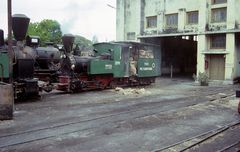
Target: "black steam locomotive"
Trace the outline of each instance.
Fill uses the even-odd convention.
[[[35,36],[27,36],[27,38],[26,40],[30,47],[31,46],[34,50],[36,54],[35,61],[35,63],[34,76],[38,78],[39,80],[47,82],[56,82],[57,72],[58,71],[60,67],[61,53],[58,48],[56,48],[52,42],[47,42],[46,45],[48,46],[44,47],[40,47],[39,44],[40,38]]]
[[[40,38],[36,36],[26,36],[27,31],[30,20],[28,17],[22,14],[17,14],[12,16],[13,26],[13,33],[15,40],[14,39],[13,51],[14,55],[13,62],[13,74],[12,72],[15,98],[16,99],[39,95],[39,91],[43,90],[47,91],[51,91],[52,87],[47,86],[55,80],[57,72],[59,68],[60,57],[61,55],[59,50],[54,47],[52,43],[48,43],[46,47],[39,47],[40,42]],[[7,47],[4,42],[4,35],[2,29],[0,32],[1,38],[0,43],[1,41],[0,50],[0,57],[2,61],[0,61],[0,69],[2,77],[2,81],[8,81],[10,76],[8,74],[9,62],[7,54]],[[39,84],[40,80],[43,83]]]
[[[16,41],[16,43],[14,47],[13,48],[14,52],[13,67],[13,72],[14,88],[15,98],[19,98],[31,96],[37,96],[39,93],[38,80],[34,78],[34,68],[36,53],[33,49],[32,47],[26,45],[25,40],[26,35],[28,27],[30,20],[27,16],[20,14],[15,14],[17,15],[13,15],[12,19],[13,23],[13,34]]]

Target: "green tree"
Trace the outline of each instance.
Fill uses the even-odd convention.
[[[75,39],[74,44],[77,45],[78,45],[79,49],[82,50],[87,50],[92,49],[92,45],[93,45],[91,41],[79,35],[75,35]]]
[[[46,41],[47,42],[52,42],[56,44],[62,43],[61,42],[62,33],[61,29],[60,24],[55,20],[46,19],[40,22],[30,23],[28,30],[28,35],[30,35],[39,36],[41,40],[41,45],[44,45]]]

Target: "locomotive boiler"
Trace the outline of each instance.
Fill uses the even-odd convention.
[[[39,44],[40,39],[38,37],[34,36],[28,36],[27,39],[27,43],[28,41],[32,42],[33,41],[39,43],[37,44],[35,43],[34,45],[32,44],[34,50],[36,54],[35,61],[35,63],[34,76],[38,78],[39,80],[51,83],[52,82],[57,82],[56,78],[58,73],[56,72],[59,70],[60,66],[61,52],[56,48],[52,42],[47,42],[46,45],[48,46],[44,47],[40,47]]]
[[[65,73],[72,73],[72,75],[77,74],[86,74],[87,72],[88,65],[91,60],[95,58],[94,57],[88,56],[84,56],[74,55],[72,49],[73,51],[73,48],[74,36],[70,34],[65,34],[62,38],[62,39],[64,46],[65,50],[64,51],[63,60],[64,60],[61,65],[62,65],[62,72]]]

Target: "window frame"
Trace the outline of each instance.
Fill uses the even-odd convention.
[[[127,32],[127,40],[135,40],[136,38],[136,33],[134,32]]]
[[[226,49],[226,34],[217,34],[215,35],[210,35],[210,49]],[[216,42],[217,41],[219,42]]]
[[[168,14],[165,15],[165,25],[167,28],[177,28],[178,27],[178,13]],[[169,19],[169,17],[175,17],[176,21],[174,21],[174,22],[176,22],[176,24],[168,24],[168,19]],[[173,22],[173,21],[172,22]]]
[[[146,28],[157,28],[157,16],[149,16],[147,17],[146,18]],[[152,21],[152,22],[151,23],[151,21]]]
[[[227,0],[212,0],[212,5],[221,4],[223,4],[227,3]]]
[[[191,12],[187,12],[187,25],[197,25],[199,22],[199,11],[189,11]],[[191,19],[196,20],[196,22],[191,22],[193,21],[189,22]],[[192,19],[195,17],[196,17],[196,19]],[[193,18],[190,18],[191,17]]]
[[[214,23],[223,23],[227,21],[227,7],[224,7],[220,8],[215,8],[211,10],[211,22]],[[225,16],[223,20],[222,18],[221,20],[222,16],[221,12],[222,13],[224,13],[220,11],[223,10],[224,10]],[[215,16],[217,15],[216,13],[219,13],[220,13],[220,14],[217,14],[220,16],[217,17],[217,20]],[[218,18],[219,18],[220,18],[219,20]]]

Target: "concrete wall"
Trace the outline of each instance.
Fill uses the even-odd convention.
[[[232,80],[234,77],[234,60],[236,51],[235,48],[235,35],[234,33],[230,33],[226,35],[226,50],[228,53],[227,55],[226,53],[225,70],[225,79],[228,80]]]
[[[137,36],[138,34],[139,36],[140,28],[140,10],[139,3],[138,1],[140,0],[126,0],[125,3],[126,3],[125,5],[125,9],[127,18],[125,18],[125,20],[127,24],[125,24],[125,38],[127,36],[126,34],[129,32],[135,32]]]
[[[230,0],[226,3],[220,4],[212,4],[212,0],[148,0],[116,0],[118,1],[117,5],[122,5],[117,7],[119,12],[117,18],[118,23],[117,30],[117,40],[127,40],[125,35],[129,32],[136,32],[136,41],[139,40],[137,37],[148,37],[154,39],[158,37],[162,37],[162,35],[171,34],[176,34],[181,37],[181,33],[185,35],[188,33],[192,33],[190,35],[198,35],[197,52],[197,68],[196,73],[201,72],[205,72],[209,73],[209,69],[205,69],[205,60],[207,61],[210,54],[216,54],[216,52],[225,55],[225,80],[231,80],[240,75],[240,71],[237,64],[240,59],[239,44],[240,42],[236,41],[235,32],[231,32],[233,31],[240,30],[240,10],[239,8],[240,4],[240,0]],[[210,46],[211,41],[209,32],[223,32],[226,36],[226,49],[211,49]],[[211,21],[212,17],[212,9],[223,8],[225,7],[227,8],[227,18],[226,22],[214,23]],[[178,25],[176,31],[170,31],[170,32],[166,30],[166,19],[165,15],[171,14],[176,13],[178,14]],[[187,25],[187,13],[192,11],[198,11],[199,15],[197,25]],[[146,18],[152,16],[157,16],[157,27],[153,28],[147,28],[146,23]],[[165,52],[169,49],[167,47],[163,47],[161,51]],[[163,42],[156,42],[162,45],[164,45]],[[124,14],[124,17],[119,15]],[[177,71],[177,67],[175,70]]]
[[[147,34],[157,34],[156,30],[160,35],[164,28],[166,20],[165,15],[176,13],[178,13],[178,32],[205,32],[206,27],[210,30],[218,30],[235,29],[235,27],[240,28],[240,14],[240,9],[238,8],[240,5],[240,0],[230,0],[224,4],[218,4],[212,5],[211,0],[153,0],[149,1],[145,0],[117,0],[117,40],[123,40],[122,32],[126,33],[129,32],[136,32],[136,35],[142,35],[142,30]],[[212,9],[222,8],[223,7],[227,7],[227,21],[222,23],[212,23],[211,19]],[[199,21],[198,25],[186,25],[187,17],[186,13],[192,11],[199,11]],[[146,28],[146,17],[150,16],[157,16],[158,21],[157,28]],[[122,30],[125,29],[125,31]]]
[[[239,30],[240,28],[240,9],[239,8],[240,4],[240,0],[235,0],[235,7],[234,5],[235,14],[238,14],[235,16],[236,20],[236,25]]]
[[[124,7],[125,4],[123,0],[117,0],[117,6],[116,21],[116,38],[117,40],[121,40],[121,41],[125,39],[124,35],[125,33],[125,17],[126,19]]]
[[[138,35],[139,36],[141,32],[142,23],[141,22],[142,17],[141,14],[141,9],[142,5],[141,0],[117,0],[117,40],[119,41],[126,40],[127,38],[127,33],[132,33],[134,32],[136,36],[136,40]]]

